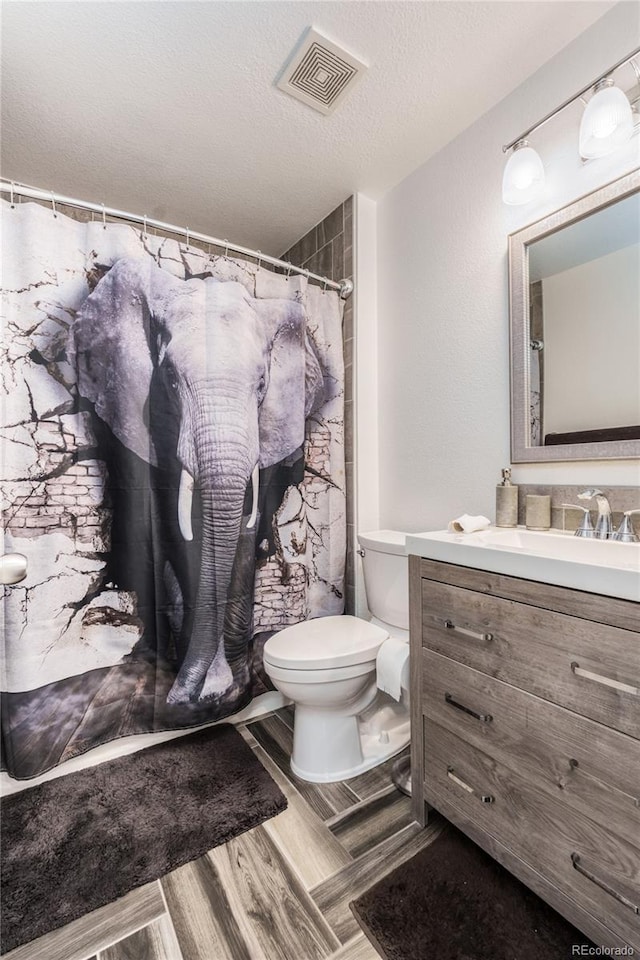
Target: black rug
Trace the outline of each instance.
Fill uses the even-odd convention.
[[[361,927],[381,955],[388,960],[571,960],[573,945],[592,945],[588,939],[464,835],[452,827],[448,827],[433,843],[385,877],[349,906]]]
[[[206,729],[48,782],[1,800],[2,952],[6,952],[121,897],[130,890],[158,878],[281,812],[288,805],[285,797],[236,729],[226,724]]]

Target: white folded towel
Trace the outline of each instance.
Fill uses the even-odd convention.
[[[486,517],[481,515],[473,516],[465,514],[449,522],[448,529],[451,532],[455,532],[470,533],[485,529],[489,527],[492,522]]]

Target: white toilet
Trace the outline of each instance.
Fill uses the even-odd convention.
[[[381,647],[390,637],[408,643],[408,560],[405,549],[405,533],[383,530],[359,535],[368,607],[373,615],[370,621],[350,616],[331,616],[306,621],[284,629],[270,638],[264,646],[264,668],[276,687],[295,704],[294,739],[291,768],[299,778],[314,782],[332,782],[353,777],[388,759],[406,746],[410,735],[408,704],[408,657],[402,671],[401,682],[402,695],[399,703],[377,688],[376,660]]]

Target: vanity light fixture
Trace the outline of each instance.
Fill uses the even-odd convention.
[[[635,130],[633,110],[629,99],[621,89],[615,86],[612,74],[619,68],[630,62],[639,81],[640,73],[634,59],[640,55],[639,47],[539,121],[503,147],[504,154],[512,151],[506,164],[503,176],[502,192],[504,202],[510,205],[525,204],[537,198],[541,193],[544,186],[544,168],[538,153],[529,145],[528,136],[577,100],[592,90],[592,95],[586,106],[580,127],[579,144],[580,155],[585,160],[604,156],[621,146],[629,140]]]
[[[540,196],[544,187],[544,169],[540,156],[530,145],[528,139],[522,139],[515,143],[512,153],[508,160],[504,170],[502,188],[502,195],[505,203],[511,205],[519,205],[527,203]]]
[[[579,144],[580,154],[585,160],[605,156],[629,140],[634,129],[631,103],[622,91],[614,85],[613,77],[608,77],[598,81],[594,88],[593,95],[587,104],[581,120]]]

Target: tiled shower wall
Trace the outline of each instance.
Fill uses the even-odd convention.
[[[353,197],[346,200],[307,233],[282,255],[282,259],[336,281],[353,277]],[[354,328],[353,295],[344,302],[343,334],[345,369],[345,444],[346,478],[347,542],[345,608],[347,613],[355,613],[354,498],[353,383]]]

